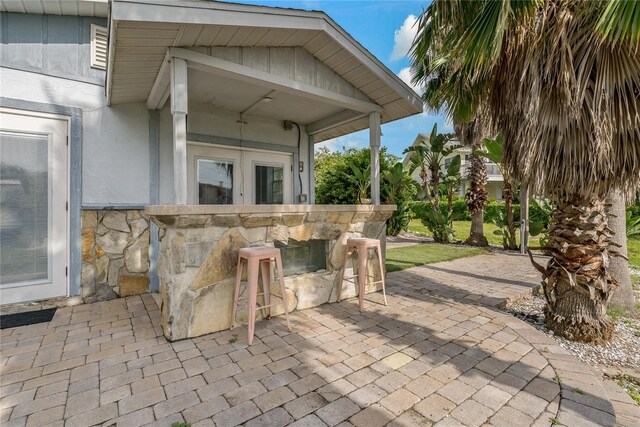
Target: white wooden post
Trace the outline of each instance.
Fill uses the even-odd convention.
[[[184,59],[176,58],[171,58],[171,110],[173,118],[173,150],[174,204],[187,204],[187,131],[186,116],[188,111],[187,84],[187,64]]]
[[[380,205],[380,152],[381,130],[381,117],[379,112],[373,112],[369,114],[369,125],[371,157],[371,203],[374,205]]]
[[[309,188],[309,204],[314,205],[315,203],[315,156],[314,152],[315,148],[315,137],[312,135],[308,135],[308,152]]]
[[[525,254],[528,247],[529,241],[529,189],[526,184],[522,184],[520,191],[520,232],[521,242],[521,254]]]

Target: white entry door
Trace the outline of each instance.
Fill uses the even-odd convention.
[[[188,168],[188,204],[290,204],[292,200],[292,155],[281,153],[252,150],[225,148],[208,144],[189,143],[187,148]]]
[[[54,116],[38,115],[15,110],[0,109],[0,304],[38,300],[68,295],[67,276],[67,164],[67,150],[68,120]]]

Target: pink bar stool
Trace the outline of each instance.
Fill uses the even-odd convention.
[[[281,296],[272,295],[282,299],[288,330],[291,331],[291,326],[289,321],[283,270],[280,249],[272,247],[262,246],[260,247],[252,247],[240,248],[239,253],[236,280],[232,312],[232,319],[231,330],[235,327],[236,316],[239,299],[248,299],[248,342],[251,346],[254,337],[256,310],[258,308],[262,309],[266,318],[270,318],[270,308],[273,304],[270,303],[271,291],[271,277],[270,266],[273,259],[277,267],[281,292]],[[241,278],[242,274],[244,261],[246,261],[248,274],[247,285],[247,297],[239,298]],[[264,306],[257,306],[258,286],[258,278],[259,270],[261,274],[263,290],[264,302]]]
[[[367,274],[367,265],[369,248],[377,251],[380,269],[381,280],[370,282],[374,284],[382,283],[382,288],[385,306],[387,305],[385,285],[385,277],[382,258],[380,240],[367,238],[353,238],[347,240],[345,255],[341,278],[338,288],[338,303],[341,299],[342,283],[345,280],[349,281],[357,277],[359,303],[360,312],[363,310],[366,281],[367,277],[373,279],[374,277]],[[358,266],[357,273],[352,276],[345,277],[346,263],[355,248],[358,252]]]

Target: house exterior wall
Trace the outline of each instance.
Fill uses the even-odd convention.
[[[37,73],[99,84],[104,85],[105,71],[90,68],[90,50],[91,24],[106,26],[106,19],[102,18],[12,13],[0,12],[0,63],[1,67],[32,71]]]
[[[151,276],[149,267],[151,232],[148,220],[136,210],[124,209],[133,206],[141,208],[150,203],[150,161],[149,114],[144,103],[107,107],[104,87],[105,71],[90,68],[90,49],[91,23],[106,26],[106,19],[100,18],[3,13],[0,17],[0,86],[2,99],[20,103],[25,110],[40,111],[42,106],[50,105],[79,111],[80,123],[80,148],[70,159],[71,168],[80,168],[81,193],[78,210],[70,209],[69,248],[72,261],[69,275],[70,295],[80,295],[86,302],[148,291]],[[95,210],[103,207],[110,210]]]

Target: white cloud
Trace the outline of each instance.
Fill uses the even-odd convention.
[[[406,18],[401,27],[394,32],[394,45],[390,60],[394,61],[408,56],[408,54],[417,31],[416,20],[417,22],[417,17],[411,14]]]
[[[411,75],[411,68],[409,67],[405,67],[400,70],[397,75],[404,82],[409,86],[417,93],[421,95],[422,93],[422,89],[411,81],[412,76]]]

